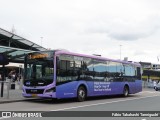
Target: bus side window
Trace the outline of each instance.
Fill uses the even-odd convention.
[[[65,60],[61,60],[59,66],[60,70],[66,70],[67,68],[67,62]]]

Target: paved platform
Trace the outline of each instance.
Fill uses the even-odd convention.
[[[4,103],[15,102],[29,100],[33,100],[36,98],[24,98],[22,95],[22,88],[20,83],[19,82],[15,82],[15,89],[9,89],[9,96],[8,93],[7,87],[9,87],[8,84],[9,83],[4,83],[4,88],[3,97],[0,97],[0,104]],[[1,82],[0,84],[0,95],[1,93]]]

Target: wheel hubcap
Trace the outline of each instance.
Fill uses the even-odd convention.
[[[125,96],[129,95],[128,94],[128,90],[126,88],[125,90]]]
[[[86,97],[85,96],[85,92],[82,90],[79,91],[79,96],[82,98]]]

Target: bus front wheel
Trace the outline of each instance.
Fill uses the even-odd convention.
[[[123,92],[123,96],[126,97],[129,95],[129,90],[128,86],[125,86]]]
[[[78,89],[77,94],[77,101],[81,102],[85,100],[86,98],[86,91],[84,87],[82,86],[81,85]]]

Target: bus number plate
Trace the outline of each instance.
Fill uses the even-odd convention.
[[[37,97],[37,94],[32,94],[32,97]]]

